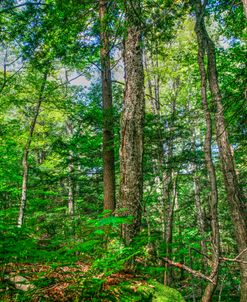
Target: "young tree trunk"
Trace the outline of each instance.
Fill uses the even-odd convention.
[[[69,150],[68,162],[68,214],[72,216],[73,216],[75,211],[74,200],[74,185],[73,174],[74,170],[73,155],[73,151],[71,150]],[[69,122],[67,122],[67,131],[68,135],[73,136],[73,128],[71,123]]]
[[[120,208],[125,208],[125,215],[133,216],[133,220],[131,224],[124,224],[122,230],[124,239],[128,245],[140,230],[142,210],[143,182],[142,170],[143,152],[143,142],[144,102],[144,76],[142,59],[141,36],[141,30],[139,22],[140,6],[140,1],[131,1],[127,0],[125,3],[126,12],[126,16],[128,24],[128,29],[127,36],[124,43],[125,49],[124,57],[125,71],[125,87],[124,106],[121,121],[121,135],[120,158]]]
[[[206,233],[205,228],[205,215],[200,196],[200,187],[199,178],[196,174],[196,170],[194,173],[195,173],[193,178],[194,186],[195,200],[195,204],[197,212],[197,218],[199,229],[200,235],[201,235],[203,239],[201,241],[201,250],[203,255],[203,263],[206,268],[207,262],[206,260],[205,262],[205,255],[207,255],[207,250],[206,243],[204,238]]]
[[[204,50],[205,48],[203,32],[203,8],[201,2],[201,0],[197,0],[196,5],[196,26],[195,28],[197,36],[198,46],[198,62],[201,79],[201,95],[206,125],[206,130],[204,146],[205,159],[210,185],[210,212],[211,218],[212,240],[212,270],[211,274],[216,284],[211,283],[207,286],[204,292],[202,299],[203,302],[207,302],[212,300],[213,294],[217,285],[218,277],[219,260],[220,252],[219,224],[218,221],[218,193],[217,186],[215,169],[214,164],[212,158],[211,146],[212,136],[212,126],[211,115],[208,104],[207,97],[207,76],[204,63]]]
[[[111,79],[110,56],[110,49],[108,32],[107,23],[107,6],[110,2],[106,0],[100,0],[99,3],[100,32],[101,46],[100,52],[101,62],[102,95],[103,101],[103,159],[104,171],[103,175],[104,189],[104,209],[114,211],[115,209],[115,178],[114,155],[114,120],[113,116],[112,95],[112,83]]]
[[[217,143],[219,150],[220,157],[225,186],[228,198],[228,202],[235,231],[235,236],[237,241],[239,254],[247,247],[247,222],[246,207],[244,203],[244,196],[239,185],[235,168],[233,155],[231,151],[231,148],[228,137],[228,133],[225,125],[224,114],[224,109],[222,103],[222,99],[219,87],[217,72],[215,49],[215,45],[209,36],[206,29],[204,21],[204,11],[206,2],[202,6],[199,0],[197,0],[197,10],[200,10],[197,14],[197,21],[200,27],[201,40],[203,41],[207,53],[208,69],[208,77],[210,89],[215,108],[216,108],[215,121],[216,127]],[[247,265],[243,263],[240,263],[241,281],[241,302],[247,301]],[[241,260],[247,261],[247,253],[243,253],[241,256]]]
[[[176,202],[177,196],[177,180],[178,176],[176,175],[171,175],[171,181],[173,181],[173,190],[172,194],[169,194],[169,200],[170,198],[169,205],[167,214],[166,231],[166,239],[165,237],[166,245],[166,257],[170,259],[172,258],[172,247],[171,247],[173,240],[173,227],[174,207]],[[171,284],[172,280],[172,266],[171,268],[167,262],[166,265],[166,270],[164,274],[164,285],[170,286],[169,285]]]
[[[242,0],[243,4],[244,11],[245,13],[246,18],[247,16],[247,0]]]
[[[147,83],[147,86],[148,90],[149,98],[152,109],[152,112],[155,116],[156,112],[156,105],[155,107],[156,100],[154,96],[152,81],[151,80],[149,68],[148,53],[145,53],[144,58],[144,66]]]
[[[30,127],[28,139],[24,150],[22,162],[23,170],[22,189],[21,198],[18,218],[17,225],[20,229],[22,227],[24,220],[24,214],[26,206],[27,196],[28,175],[29,169],[28,161],[28,157],[33,135],[40,109],[43,97],[43,93],[45,88],[47,76],[47,72],[46,72],[43,79],[37,104],[35,110],[33,119]]]
[[[74,171],[74,166],[72,162],[70,162],[68,168],[69,172],[68,181],[68,214],[72,216],[74,215],[74,184],[73,180],[72,175]],[[71,154],[69,160],[73,159],[72,158]]]
[[[159,114],[160,112],[160,76],[158,72],[155,72],[158,74],[154,74],[154,87],[155,103],[156,109]],[[158,43],[156,43],[155,47],[157,50],[157,51],[154,55],[155,58],[152,57],[154,56],[151,56],[151,61],[152,69],[154,70],[158,70],[159,66],[158,53]]]
[[[172,249],[171,244],[172,246],[173,225],[174,207],[175,200],[177,192],[177,175],[174,179],[173,175],[174,173],[172,166],[173,148],[173,129],[176,117],[176,104],[179,91],[179,78],[176,78],[173,82],[173,90],[174,94],[173,94],[171,106],[171,121],[168,126],[168,130],[169,136],[167,143],[167,165],[165,174],[166,178],[164,182],[164,209],[165,213],[164,214],[164,218],[166,225],[165,237],[166,251],[166,257],[170,259],[172,256]],[[166,262],[166,270],[164,274],[164,284],[169,285],[172,280],[172,273],[170,265]]]

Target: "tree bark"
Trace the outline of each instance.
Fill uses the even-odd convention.
[[[74,166],[72,162],[70,162],[68,168],[69,172],[68,181],[68,214],[72,216],[74,215],[74,185],[73,181],[72,174],[74,171]],[[71,154],[69,160],[73,159],[72,158]]]
[[[166,239],[165,237],[166,245],[166,257],[171,259],[172,255],[172,245],[171,247],[173,240],[173,228],[174,208],[177,197],[177,181],[178,175],[171,175],[171,182],[173,177],[173,190],[172,194],[169,194],[169,205],[167,213],[166,234]],[[164,285],[170,286],[169,285],[171,284],[172,280],[172,271],[170,266],[169,268],[169,264],[167,261],[166,266],[166,270],[164,274]],[[169,187],[168,190],[170,191]]]
[[[224,114],[224,110],[218,81],[216,61],[215,46],[207,32],[204,21],[204,16],[205,4],[201,6],[201,2],[197,0],[197,22],[200,27],[200,34],[204,44],[207,54],[208,68],[207,72],[212,99],[216,110],[215,119],[217,140],[217,144],[219,149],[220,158],[224,181],[227,194],[230,211],[235,231],[235,235],[239,253],[247,247],[247,222],[246,207],[244,203],[244,196],[239,185],[236,173],[233,154],[231,148],[228,137],[228,133],[225,125]],[[241,302],[247,301],[247,265],[244,263],[240,263],[241,283]],[[246,261],[247,257],[247,253],[241,255],[241,260]]]
[[[47,77],[48,72],[45,72],[44,77],[42,82],[39,96],[37,104],[35,110],[33,119],[30,126],[29,135],[24,151],[23,156],[22,162],[23,170],[22,189],[21,198],[18,218],[17,225],[20,229],[23,225],[24,219],[24,214],[26,206],[27,196],[28,177],[29,171],[28,157],[34,131],[36,124],[37,119],[39,114],[41,105],[43,98],[43,93],[45,88]]]
[[[128,22],[127,36],[124,42],[125,86],[125,91],[123,111],[121,121],[121,135],[120,158],[120,208],[125,210],[124,215],[132,216],[132,224],[123,224],[122,231],[123,237],[128,245],[140,230],[142,211],[143,181],[142,169],[143,153],[143,142],[144,102],[144,77],[142,57],[141,34],[140,22],[138,16],[140,13],[140,1],[127,1],[125,3],[127,23]]]
[[[177,176],[173,177],[174,172],[172,167],[173,147],[173,129],[176,117],[176,107],[177,99],[179,91],[179,78],[176,78],[173,82],[173,90],[174,94],[172,98],[171,109],[171,121],[168,125],[168,129],[169,137],[167,143],[167,164],[166,171],[164,174],[166,177],[164,183],[164,209],[165,213],[164,214],[164,218],[166,221],[166,230],[165,234],[166,252],[166,257],[169,258],[172,256],[172,249],[171,245],[172,245],[173,226],[174,206],[177,193]],[[166,270],[164,274],[164,284],[169,285],[172,280],[172,272],[170,267],[168,263],[166,263]],[[172,181],[174,177],[174,182]]]
[[[100,0],[99,3],[100,32],[101,47],[100,51],[101,65],[102,93],[103,103],[103,159],[104,171],[103,175],[104,191],[104,210],[108,210],[115,211],[115,177],[114,154],[114,120],[113,116],[112,93],[112,82],[111,78],[110,55],[109,36],[107,26],[107,10],[108,0]]]
[[[200,234],[202,238],[201,243],[201,249],[203,256],[204,254],[203,263],[206,268],[207,262],[206,260],[205,262],[205,255],[207,255],[207,250],[206,243],[204,238],[205,238],[206,231],[205,230],[205,215],[201,200],[200,195],[200,189],[199,178],[196,174],[196,170],[194,173],[195,173],[193,178],[194,186],[195,200],[195,204],[197,212],[197,218],[199,229]]]
[[[216,126],[217,143],[218,145],[224,181],[228,199],[231,215],[235,230],[235,234],[238,246],[239,253],[247,247],[247,218],[246,207],[244,203],[244,197],[237,179],[233,155],[231,151],[231,148],[228,137],[228,132],[225,125],[223,104],[218,82],[217,73],[215,51],[215,46],[211,39],[208,37],[207,41],[208,69],[208,73],[210,89],[216,110],[215,118]],[[241,302],[247,301],[247,264],[240,264],[241,280]],[[247,254],[243,254],[242,260],[247,260]]]
[[[69,150],[68,163],[68,214],[72,216],[73,216],[75,211],[74,200],[74,185],[73,174],[74,170],[73,155],[73,151],[71,150]],[[67,122],[67,131],[68,135],[73,136],[73,128],[71,123],[69,122]]]
[[[247,16],[247,0],[242,0],[243,4],[244,11],[246,18]]]

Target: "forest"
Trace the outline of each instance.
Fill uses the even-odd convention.
[[[0,301],[53,301],[152,302],[247,302],[247,111],[246,36],[247,0],[0,0]]]

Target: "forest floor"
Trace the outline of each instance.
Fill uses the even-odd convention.
[[[90,264],[78,261],[72,265],[61,265],[57,264],[53,265],[26,263],[9,263],[4,265],[1,269],[1,276],[0,301],[17,301],[32,301],[53,301],[77,301],[78,297],[78,293],[80,293],[79,301],[83,295],[83,301],[97,301],[90,296],[90,292],[95,291],[94,296],[98,294],[103,297],[104,296],[113,295],[117,298],[120,293],[117,288],[118,285],[124,283],[131,283],[130,289],[134,292],[141,286],[152,286],[147,284],[143,276],[137,275],[133,272],[129,271],[121,271],[112,274],[106,277],[102,274],[92,276],[92,272],[90,272]],[[110,301],[103,298],[98,301]],[[22,299],[18,299],[18,296],[22,296]],[[87,280],[92,280],[88,284]]]

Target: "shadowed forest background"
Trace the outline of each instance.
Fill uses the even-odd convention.
[[[247,302],[247,211],[246,207],[247,151],[246,24],[247,0],[33,0],[1,0],[0,5],[0,269],[0,301],[134,301],[181,302],[188,301]]]

